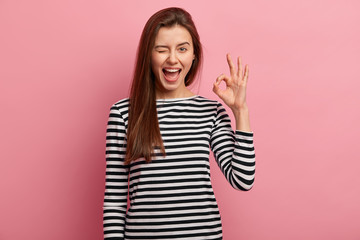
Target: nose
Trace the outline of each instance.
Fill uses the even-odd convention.
[[[178,63],[178,59],[175,51],[171,51],[169,54],[168,59],[168,63],[173,65],[177,63]]]

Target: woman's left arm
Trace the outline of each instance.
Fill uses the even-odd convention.
[[[230,70],[230,77],[223,74],[219,76],[214,84],[213,90],[224,102],[232,111],[235,117],[236,123],[236,129],[235,133],[231,130],[230,120],[224,108],[219,103],[217,110],[217,115],[214,128],[211,136],[211,148],[214,153],[215,159],[226,178],[233,188],[240,190],[250,190],[253,186],[255,175],[255,152],[253,142],[253,133],[250,128],[249,113],[246,101],[246,88],[249,70],[246,64],[244,73],[242,69],[240,56],[238,59],[238,69],[236,69],[229,54],[226,55]],[[226,84],[226,90],[221,90],[218,85],[224,80]]]
[[[230,54],[227,54],[227,61],[229,66],[230,72],[230,76],[222,74],[217,78],[215,84],[214,82],[213,90],[233,112],[236,122],[236,130],[246,132],[252,132],[250,127],[249,112],[248,107],[246,101],[246,89],[248,80],[249,70],[248,64],[247,66],[246,64],[244,70],[243,70],[240,57],[238,57],[237,62],[238,65],[237,70],[232,60]],[[220,89],[219,85],[223,80],[226,84],[226,89],[224,90]]]

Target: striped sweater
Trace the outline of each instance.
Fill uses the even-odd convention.
[[[255,167],[255,156],[252,132],[232,131],[230,120],[223,106],[218,102],[199,96],[192,97],[156,100],[159,125],[166,153],[166,157],[157,155],[150,163],[146,163],[144,159],[139,159],[128,165],[124,165],[124,158],[126,150],[126,132],[128,120],[128,114],[129,98],[120,100],[111,107],[107,128],[106,143],[106,179],[103,212],[103,219],[104,239],[180,239],[184,240],[205,239],[222,239],[222,228],[220,214],[211,183],[210,176],[209,156],[211,148],[217,163],[225,177],[232,187],[238,190],[251,190],[254,181]],[[128,210],[128,198],[130,202]]]

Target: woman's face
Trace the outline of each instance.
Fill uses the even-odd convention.
[[[183,97],[188,91],[185,85],[185,77],[191,68],[194,57],[195,58],[192,39],[190,34],[184,27],[177,25],[170,27],[164,27],[160,28],[155,40],[155,43],[152,52],[151,60],[152,70],[156,78],[156,89],[157,97],[166,98],[172,98]]]

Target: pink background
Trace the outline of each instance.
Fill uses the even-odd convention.
[[[360,156],[359,152],[360,120],[359,106],[360,4],[357,0],[247,1],[230,0],[214,1],[122,1],[118,0],[92,1],[0,0],[0,122],[1,149],[0,154],[0,240],[36,239],[40,240],[102,239],[102,208],[105,167],[105,129],[110,106],[118,100],[127,96],[139,36],[146,21],[154,12],[165,7],[178,6],[185,8],[192,14],[203,42],[205,58],[200,84],[194,86],[193,91],[206,97],[218,99],[211,91],[213,82],[220,73],[228,73],[225,54],[240,55],[250,67],[248,98],[252,130],[254,131],[257,165],[255,187],[249,192],[238,192],[231,188],[212,159],[213,185],[222,215],[225,240],[345,239],[350,240],[360,239]]]

